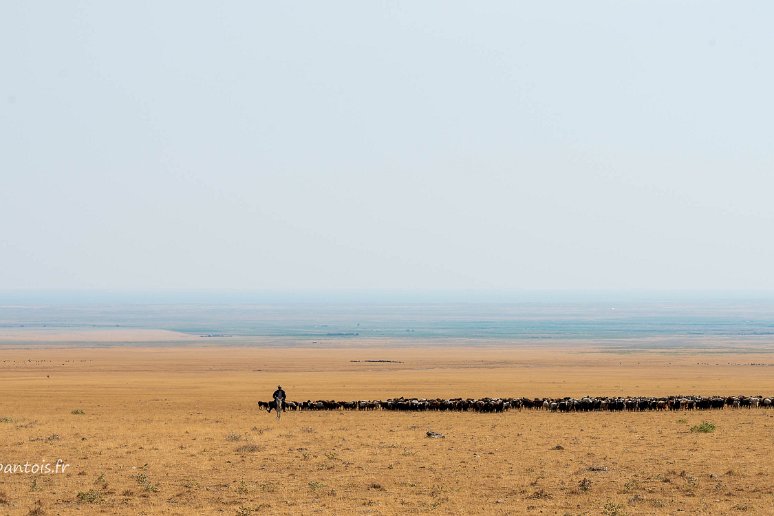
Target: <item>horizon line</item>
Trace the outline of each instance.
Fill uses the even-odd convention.
[[[762,289],[591,289],[497,289],[487,288],[465,289],[396,289],[374,288],[307,289],[166,288],[160,289],[63,288],[59,289],[31,289],[0,289],[0,305],[17,304],[87,304],[102,303],[125,304],[258,304],[361,303],[519,303],[562,302],[691,301],[712,302],[750,300],[774,300],[774,290]]]

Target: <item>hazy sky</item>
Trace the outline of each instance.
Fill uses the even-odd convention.
[[[8,0],[0,4],[0,289],[176,289],[199,288],[275,289],[774,289],[774,3],[766,1],[456,2],[253,2],[33,2]]]

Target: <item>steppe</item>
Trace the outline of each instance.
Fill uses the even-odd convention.
[[[589,342],[543,346],[527,343],[425,345],[419,340],[396,346],[377,340],[287,348],[280,343],[240,342],[210,339],[192,346],[172,334],[51,336],[44,333],[15,346],[18,335],[0,337],[0,464],[68,463],[65,473],[3,473],[0,479],[0,513],[5,514],[476,514],[771,514],[774,510],[774,411],[743,409],[701,412],[597,413],[554,413],[518,410],[505,413],[288,412],[280,420],[257,409],[257,400],[267,400],[280,382],[291,399],[383,399],[396,396],[439,397],[718,394],[774,394],[774,356],[765,346],[717,345],[700,348],[601,347]],[[706,420],[716,425],[713,433],[691,432],[691,428]],[[446,436],[438,440],[425,437],[428,429]],[[128,339],[136,345],[107,345]]]

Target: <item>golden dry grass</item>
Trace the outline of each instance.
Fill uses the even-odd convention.
[[[774,443],[774,410],[726,410],[719,412],[618,413],[559,414],[527,411],[502,414],[350,412],[286,413],[280,422],[256,409],[255,401],[267,398],[280,381],[293,399],[363,399],[405,395],[428,396],[532,396],[694,393],[698,394],[769,393],[774,390],[770,366],[771,354],[729,353],[711,355],[680,352],[609,353],[595,349],[417,348],[370,347],[337,349],[196,348],[0,349],[0,433],[3,464],[63,460],[72,466],[64,475],[2,474],[0,513],[26,514],[38,507],[47,514],[94,513],[155,514],[348,513],[649,514],[701,513],[710,514],[770,514],[774,503],[774,467],[769,455]],[[689,428],[708,418],[718,426],[714,434],[691,433]],[[352,363],[369,359],[399,360],[400,364]],[[427,439],[427,429],[446,434],[444,439]]]

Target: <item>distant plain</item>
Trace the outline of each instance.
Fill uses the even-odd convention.
[[[738,409],[708,412],[588,413],[566,414],[516,410],[504,414],[349,412],[287,412],[280,421],[257,409],[256,401],[267,400],[278,383],[283,385],[290,399],[382,399],[399,396],[440,397],[722,394],[774,394],[774,346],[767,335],[647,335],[628,338],[492,338],[488,336],[379,336],[341,324],[314,335],[244,335],[228,327],[188,333],[170,328],[138,328],[123,321],[91,327],[26,321],[12,324],[7,317],[0,333],[0,454],[3,464],[62,460],[72,466],[64,475],[4,474],[0,488],[0,512],[11,514],[131,513],[140,514],[362,513],[519,514],[675,514],[679,512],[714,514],[769,514],[774,504],[774,467],[768,457],[774,444],[774,411]],[[689,431],[706,419],[717,425],[714,433]],[[428,429],[445,434],[443,439],[427,439]]]

